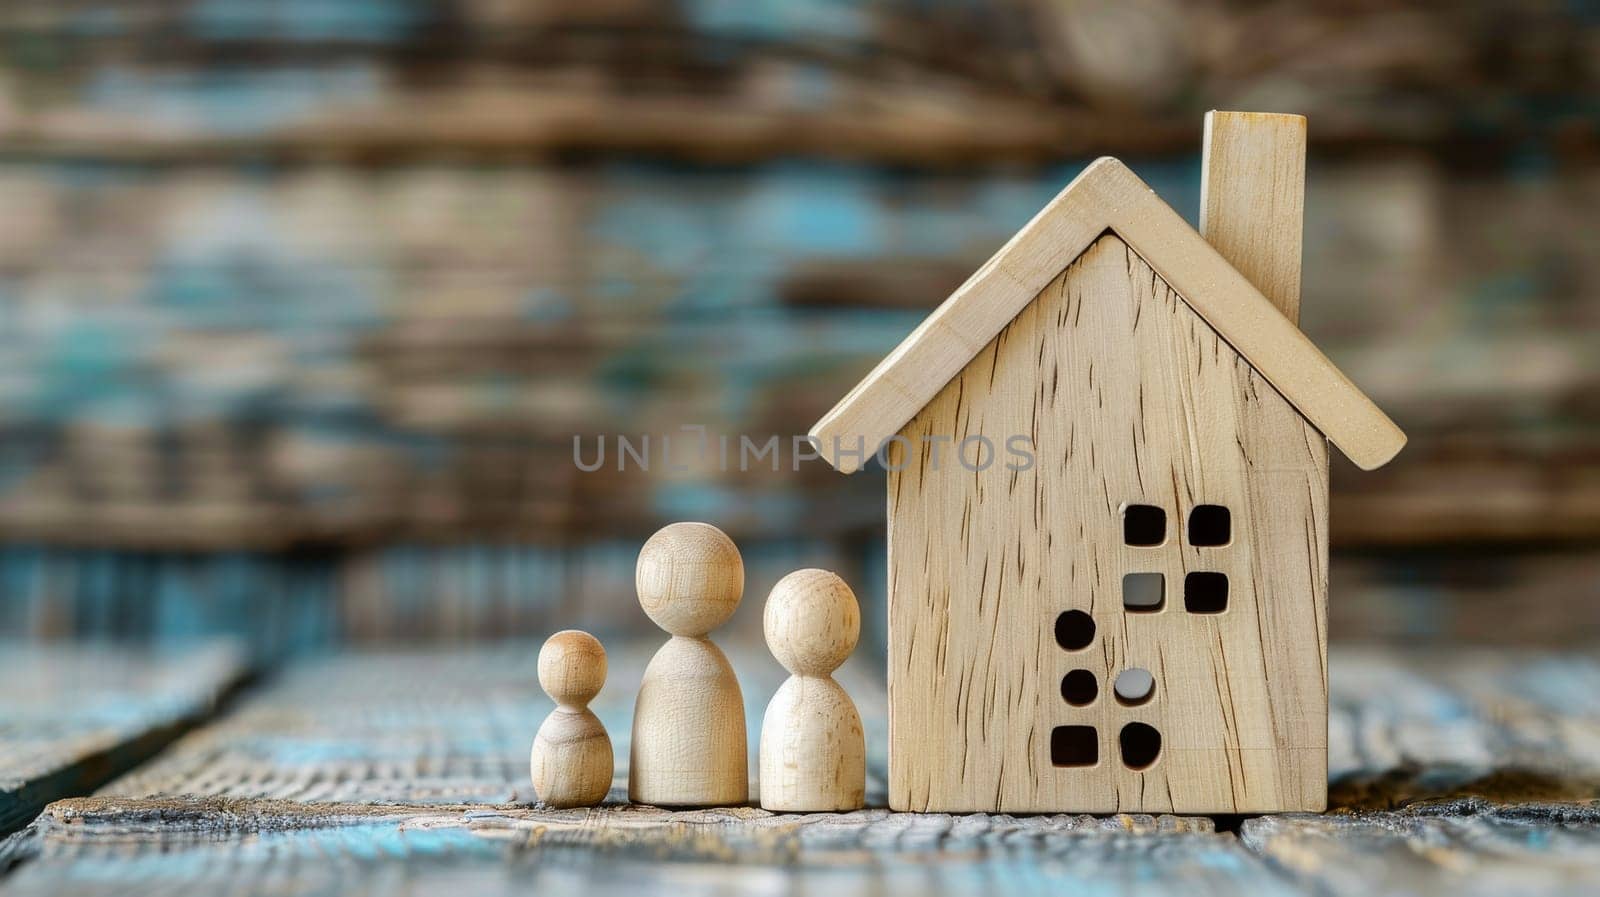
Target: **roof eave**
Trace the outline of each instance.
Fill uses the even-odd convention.
[[[1405,445],[1406,435],[1299,330],[1121,161],[1106,156],[1092,163],[909,335],[813,427],[810,434],[819,454],[845,474],[860,469],[867,457],[910,420],[1062,270],[1108,230],[1115,233],[1140,255],[1208,325],[1290,401],[1299,413],[1363,470],[1386,464]]]

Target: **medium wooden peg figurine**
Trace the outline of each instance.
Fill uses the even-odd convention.
[[[530,761],[532,782],[539,800],[555,808],[593,806],[606,798],[614,775],[613,747],[603,724],[587,706],[603,686],[607,671],[606,653],[594,636],[578,630],[565,630],[548,638],[538,657],[538,677],[541,686],[558,705],[541,726],[532,745]]]
[[[860,626],[859,606],[852,591],[837,574],[817,569],[804,569],[787,575],[772,589],[764,611],[764,630],[769,649],[792,675],[780,688],[766,709],[760,741],[760,795],[762,808],[778,811],[829,811],[858,809],[863,806],[865,785],[865,746],[861,719],[850,697],[831,675],[856,647]]]
[[[741,601],[745,576],[741,557],[734,543],[719,528],[703,523],[677,523],[665,527],[649,539],[641,551],[636,568],[636,588],[641,605],[652,621],[672,635],[647,666],[636,702],[631,749],[629,795],[634,802],[666,806],[709,806],[741,804],[748,800],[747,742],[742,694],[732,666],[707,634],[728,620]]]

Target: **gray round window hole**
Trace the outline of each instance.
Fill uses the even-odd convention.
[[[1124,764],[1131,769],[1136,770],[1146,769],[1155,763],[1161,752],[1161,737],[1158,731],[1149,725],[1141,722],[1132,722],[1123,727],[1119,736],[1119,744]]]
[[[1141,668],[1130,668],[1119,673],[1114,682],[1114,690],[1117,700],[1124,705],[1137,705],[1145,703],[1152,697],[1154,689],[1154,677],[1148,670]]]

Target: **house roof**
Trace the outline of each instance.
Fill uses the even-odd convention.
[[[1406,435],[1261,293],[1123,163],[1107,156],[1091,164],[946,300],[811,429],[818,452],[839,471],[850,473],[865,461],[855,450],[863,444],[869,453],[902,428],[1058,275],[1100,236],[1110,230],[1132,247],[1203,320],[1291,403],[1299,413],[1358,466],[1369,471],[1389,461],[1405,445]]]

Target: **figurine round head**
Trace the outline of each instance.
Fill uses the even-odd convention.
[[[673,636],[702,637],[727,621],[741,601],[744,585],[744,570],[741,555],[731,539],[717,527],[705,523],[683,522],[669,525],[656,532],[643,546],[636,566],[636,588],[641,606],[652,621]]]
[[[544,644],[538,655],[538,678],[540,685],[558,704],[584,706],[597,695],[604,683],[607,672],[607,660],[603,646],[594,636],[580,630],[565,630],[552,635]]]
[[[781,664],[793,674],[805,676],[824,676],[832,673],[853,652],[859,638],[860,614],[856,597],[846,583],[834,573],[818,569],[805,569],[788,574],[774,586],[766,603],[763,620],[768,647]]]

